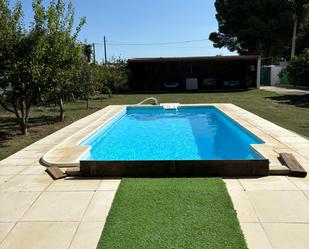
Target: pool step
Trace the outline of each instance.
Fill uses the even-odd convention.
[[[290,170],[290,175],[292,176],[301,177],[305,177],[307,176],[307,172],[306,171],[297,160],[292,153],[280,153],[279,155],[279,159],[283,165],[286,165]]]
[[[59,167],[55,166],[49,166],[51,167],[47,167],[46,172],[55,180],[61,179],[66,177],[66,175]]]

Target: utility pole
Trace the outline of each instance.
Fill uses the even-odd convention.
[[[93,52],[93,64],[96,64],[95,49],[95,43],[92,44]]]
[[[292,61],[292,59],[295,55],[296,41],[297,37],[297,33],[298,17],[296,12],[294,15],[293,35],[292,38],[291,58]],[[309,4],[303,4],[302,6],[304,9],[304,11],[309,8]]]
[[[293,32],[292,41],[291,56],[291,60],[295,55],[296,39],[297,25],[298,19],[296,15],[295,14],[294,19]]]
[[[107,64],[107,55],[106,42],[106,38],[104,35],[104,52],[105,64]]]

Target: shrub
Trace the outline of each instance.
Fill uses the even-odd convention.
[[[309,48],[305,49],[303,53],[298,56],[293,57],[293,58],[290,64],[287,68],[287,71],[290,83],[295,85],[308,86],[309,88]]]

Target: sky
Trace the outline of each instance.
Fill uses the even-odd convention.
[[[116,57],[126,58],[147,57],[188,56],[223,55],[228,55],[233,54],[226,49],[217,49],[212,47],[212,42],[208,40],[209,34],[218,30],[217,22],[215,17],[216,11],[214,5],[214,0],[72,0],[75,9],[76,25],[79,18],[85,16],[87,21],[79,36],[79,40],[83,42],[96,43],[96,57],[99,62],[103,59],[103,37],[106,36],[107,46],[107,58]],[[24,21],[27,26],[33,19],[33,13],[31,5],[32,0],[21,0],[24,10]],[[130,44],[136,45],[124,45],[121,43]],[[156,44],[158,43],[171,43],[169,44]],[[16,0],[11,0],[12,5]],[[45,0],[45,5],[50,1]],[[145,43],[149,45],[140,45]]]

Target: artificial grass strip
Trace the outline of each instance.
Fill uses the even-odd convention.
[[[98,244],[97,249],[184,249],[192,248],[197,249],[203,248],[212,249],[224,248],[235,249],[247,248],[244,238],[242,233],[232,204],[223,181],[217,178],[195,178],[131,179],[123,179],[116,194],[115,198],[104,228],[102,235]]]

